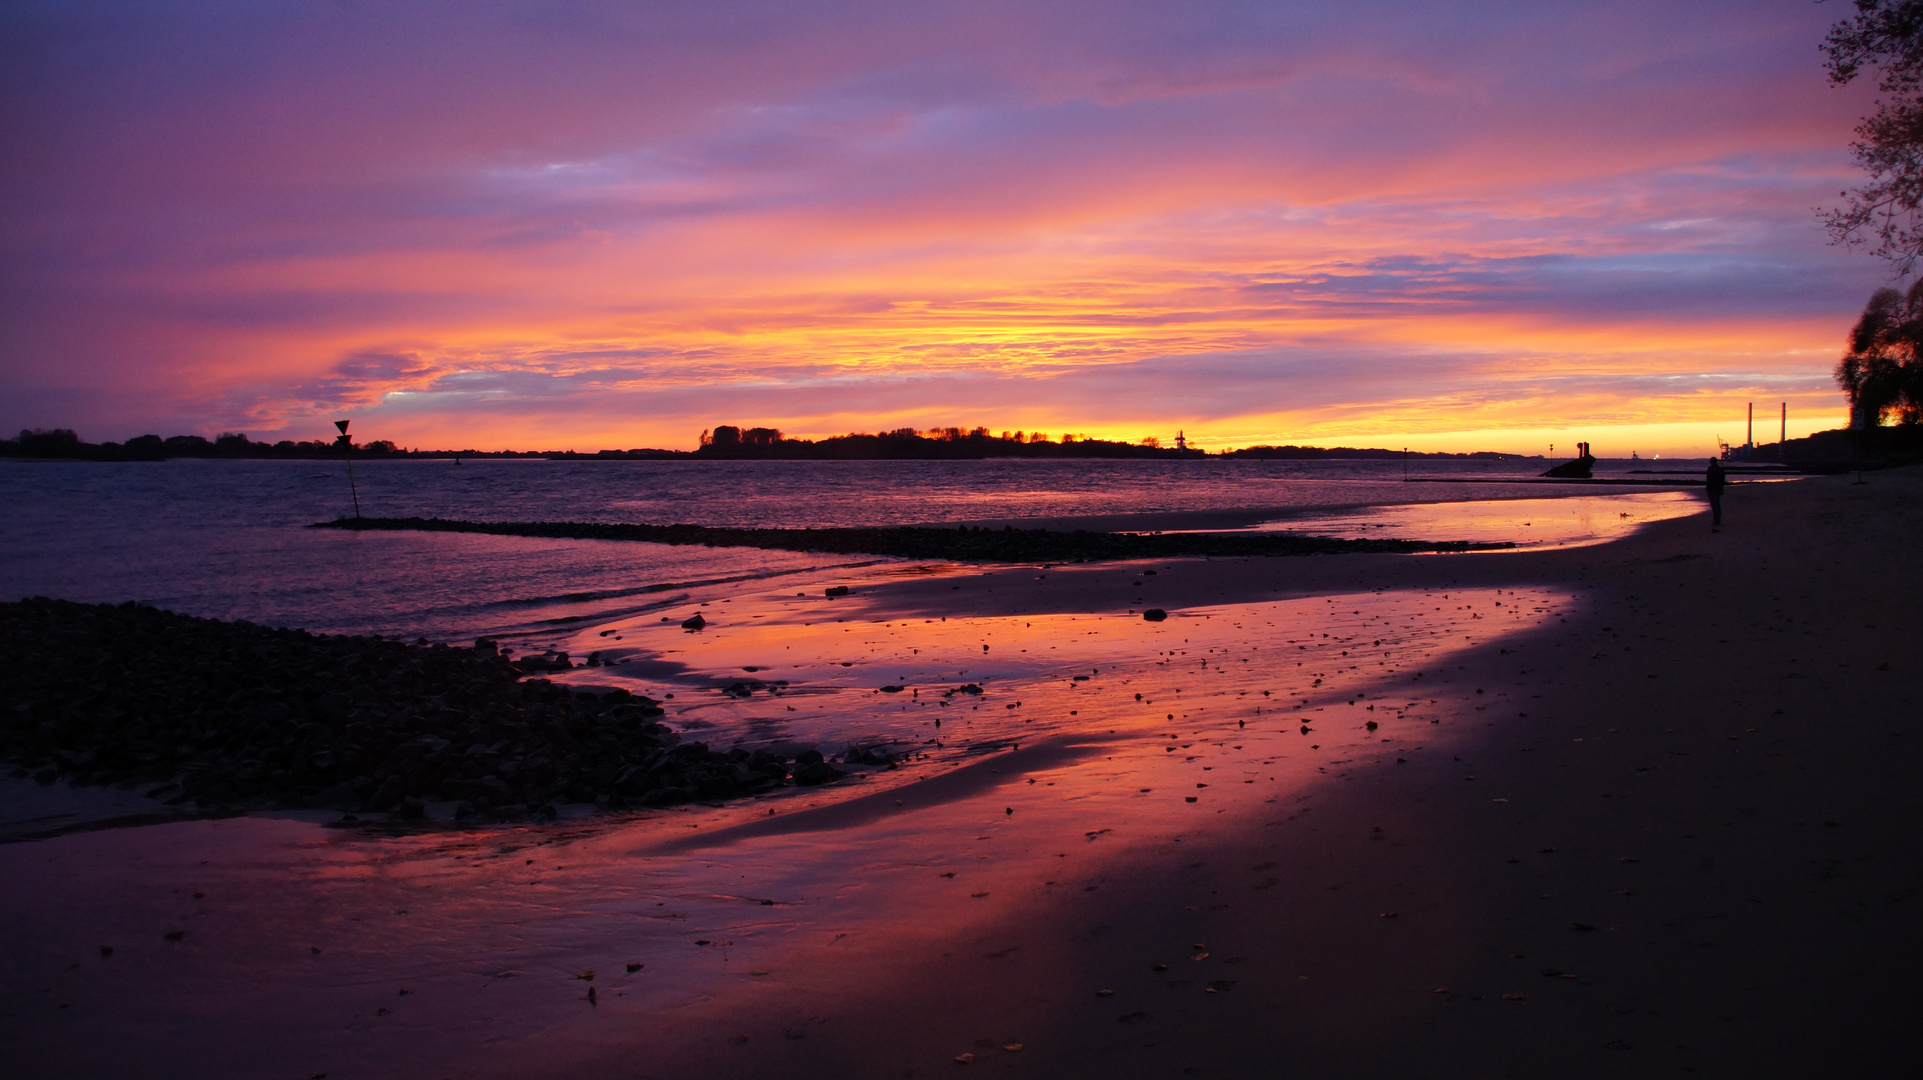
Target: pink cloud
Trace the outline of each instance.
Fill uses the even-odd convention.
[[[19,7],[2,16],[0,133],[17,149],[0,168],[0,427],[70,423],[99,438],[155,428],[296,430],[351,408],[411,443],[466,430],[529,443],[584,432],[620,445],[674,443],[727,417],[823,432],[859,417],[1091,430],[1097,401],[1120,424],[1317,425],[1373,412],[1433,430],[1554,411],[1573,421],[1724,408],[1702,388],[1793,385],[1818,394],[1834,346],[1880,270],[1825,247],[1809,211],[1850,180],[1843,147],[1862,98],[1825,87],[1815,48],[1834,13],[1796,1],[1689,5],[1381,4],[1299,9],[1269,4],[920,4],[609,5]],[[1420,395],[1401,395],[1413,358],[1423,359]]]

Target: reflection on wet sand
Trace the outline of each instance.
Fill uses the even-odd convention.
[[[22,903],[43,931],[41,950],[1,973],[77,1003],[32,1038],[104,1061],[126,1060],[137,1032],[151,1025],[186,1026],[209,1073],[316,1072],[399,1075],[430,1065],[471,1074],[517,1074],[564,1056],[618,1050],[667,1017],[747,1014],[771,987],[866,984],[919,941],[931,946],[1072,893],[1098,890],[1138,852],[1179,842],[1226,819],[1284,812],[1315,783],[1442,752],[1483,708],[1518,706],[1434,687],[1458,652],[1551,619],[1568,598],[1543,588],[1350,593],[1176,610],[1157,624],[1130,613],[864,619],[865,579],[845,598],[772,594],[709,597],[705,630],[682,631],[683,610],[580,630],[575,655],[598,648],[614,662],[563,677],[667,695],[672,724],[716,746],[845,738],[897,758],[891,765],[845,764],[843,782],[723,805],[576,818],[559,824],[382,836],[265,816],[101,833],[0,849],[7,874],[42,873],[48,888]],[[105,1002],[138,1022],[99,1027]],[[234,1025],[206,1024],[208,1011],[230,1011]],[[807,1016],[783,1021],[804,1035]]]
[[[1703,504],[1699,495],[1681,490],[1624,494],[1427,503],[1349,508],[1313,512],[1266,522],[1257,528],[1339,538],[1395,538],[1418,537],[1441,541],[1512,542],[1516,550],[1596,544],[1626,536],[1647,523],[1698,513]]]

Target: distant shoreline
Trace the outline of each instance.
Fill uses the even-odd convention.
[[[1456,453],[1343,447],[1261,446],[1214,452],[1088,440],[1059,443],[1005,443],[993,439],[986,445],[923,439],[901,444],[850,445],[839,439],[813,443],[787,440],[769,447],[703,448],[693,451],[652,448],[564,451],[403,449],[384,442],[354,445],[350,450],[326,443],[221,443],[193,437],[143,442],[89,444],[75,440],[32,442],[0,439],[0,459],[49,461],[152,462],[171,460],[292,461],[444,460],[449,459],[593,461],[675,460],[680,461],[1050,460],[1430,460],[1541,463],[1545,457],[1483,451]]]

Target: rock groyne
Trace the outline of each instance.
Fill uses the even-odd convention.
[[[658,702],[622,691],[577,692],[531,674],[567,663],[553,658],[508,659],[486,638],[470,648],[311,632],[185,616],[138,604],[90,605],[38,598],[0,606],[0,653],[9,694],[0,719],[0,753],[46,783],[62,777],[76,784],[136,784],[166,802],[204,808],[320,808],[421,818],[430,802],[457,802],[459,817],[510,819],[551,817],[558,802],[648,807],[758,793],[790,783],[821,783],[840,775],[813,750],[790,762],[765,751],[716,751],[681,739],[661,723]]]

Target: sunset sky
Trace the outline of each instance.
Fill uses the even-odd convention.
[[[353,418],[356,435],[428,448],[691,447],[703,427],[765,423],[797,436],[953,424],[1135,439],[1183,430],[1205,447],[1287,442],[1542,452],[1588,438],[1602,454],[1709,453],[1715,434],[1740,443],[1744,403],[1754,400],[1773,441],[1778,402],[1789,402],[1792,435],[1845,421],[1829,372],[1853,317],[1887,273],[1875,259],[1829,246],[1813,212],[1857,180],[1846,146],[1872,88],[1827,86],[1818,45],[1848,5],[1807,0],[1349,3],[1079,2],[224,3],[15,3],[0,14],[0,428],[71,426],[93,442],[153,432],[328,438],[333,418]]]

